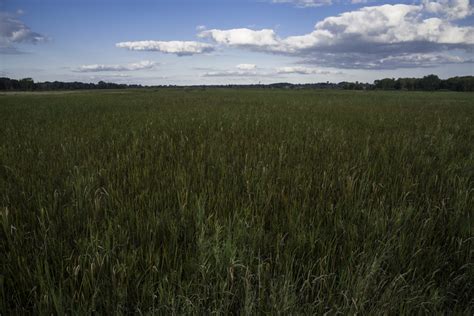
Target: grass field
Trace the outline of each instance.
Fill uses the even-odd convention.
[[[96,313],[217,314],[393,314],[474,313],[473,217],[474,203],[474,95],[465,93],[371,92],[252,90],[194,90],[190,89],[68,93],[64,94],[0,95],[0,251],[1,255],[0,300],[2,316],[13,313],[70,314]]]

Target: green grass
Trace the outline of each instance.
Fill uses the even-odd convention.
[[[0,95],[0,299],[1,313],[78,314],[90,313],[221,314],[393,314],[474,313],[473,223],[474,195],[474,99],[472,94],[440,93],[249,90],[215,90],[150,90],[107,92],[83,92],[64,94]]]

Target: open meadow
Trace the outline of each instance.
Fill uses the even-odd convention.
[[[193,89],[189,88],[97,91],[0,95],[0,314],[28,313],[37,314],[223,314],[376,314],[472,314],[474,310],[474,98],[472,93],[233,89]]]

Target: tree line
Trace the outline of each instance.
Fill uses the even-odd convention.
[[[444,80],[435,75],[429,75],[422,78],[387,78],[379,80],[375,80],[373,84],[357,82],[323,83],[298,84],[284,83],[278,83],[266,85],[262,84],[254,85],[228,85],[224,87],[246,87],[269,88],[304,89],[333,89],[356,90],[394,90],[417,91],[435,91],[439,90],[462,91],[474,91],[474,76],[453,77]],[[65,90],[104,89],[148,88],[150,86],[146,86],[134,84],[120,84],[101,81],[97,83],[69,82],[62,82],[58,81],[50,82],[34,82],[33,78],[14,79],[3,77],[0,80],[0,91],[42,91]],[[151,86],[153,87],[179,87],[172,85],[167,86]],[[222,87],[220,86],[211,86],[214,87]]]
[[[0,90],[5,91],[42,91],[65,90],[75,90],[98,89],[115,89],[138,88],[142,88],[142,85],[130,84],[132,85],[124,84],[110,83],[102,81],[95,83],[71,82],[63,82],[59,81],[49,82],[34,82],[34,80],[30,78],[18,79],[20,80],[3,77],[0,80]]]
[[[374,83],[374,89],[390,90],[427,91],[446,90],[457,91],[474,91],[474,76],[454,77],[444,80],[435,75],[429,75],[422,78],[406,78],[392,79],[388,78],[380,80],[376,80]]]

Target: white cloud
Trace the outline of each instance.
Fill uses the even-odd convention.
[[[473,10],[469,0],[440,0],[434,1],[426,0],[422,0],[422,3],[427,11],[435,14],[444,16],[448,19],[453,20],[462,19],[472,14]]]
[[[23,11],[19,10],[16,14],[12,14],[5,12],[0,12],[0,53],[19,53],[19,52],[14,45],[20,43],[36,44],[47,41],[47,37],[39,33],[33,31],[24,23],[18,19],[18,16],[23,14]]]
[[[301,74],[305,75],[316,74],[320,74],[324,75],[331,74],[340,74],[340,72],[334,72],[326,70],[316,69],[318,68],[313,68],[298,66],[285,66],[287,67],[283,67],[277,68],[276,72],[279,74]]]
[[[332,4],[334,2],[331,0],[274,0],[271,2],[276,3],[292,3],[296,5],[298,7],[315,7]]]
[[[141,61],[137,63],[133,63],[125,65],[103,65],[99,64],[85,65],[81,66],[74,71],[78,72],[96,72],[119,71],[134,71],[154,68],[158,64],[150,61]]]
[[[208,68],[201,68],[204,70],[212,70],[207,72],[202,75],[204,77],[247,77],[264,76],[268,76],[269,74],[258,69],[257,65],[253,64],[246,63],[242,63],[235,66],[236,70],[233,69],[229,70],[223,70]]]
[[[277,77],[281,75],[297,74],[304,75],[334,75],[341,74],[341,72],[317,68],[313,67],[293,66],[279,67],[280,68],[268,69],[267,70],[258,68],[253,64],[241,64],[236,66],[237,70],[216,70],[207,72],[202,75],[204,77],[269,77]]]
[[[394,56],[389,56],[381,59],[376,63],[374,68],[380,68],[389,69],[393,68],[414,67],[414,66],[421,67],[432,67],[437,66],[441,64],[452,64],[473,63],[474,61],[472,58],[466,58],[458,56],[446,54],[437,54],[427,53],[425,54],[422,53],[418,54],[406,54]]]
[[[288,3],[292,4],[297,7],[302,8],[318,7],[323,6],[330,5],[338,3],[363,4],[371,2],[373,2],[376,0],[273,0],[270,2],[278,4],[284,3]]]
[[[258,67],[254,64],[240,64],[235,67],[239,69],[240,70],[254,70]]]
[[[324,55],[320,58],[316,60],[312,59],[303,60],[298,63],[302,64],[312,64],[323,65],[327,67],[332,67],[352,69],[384,69],[417,68],[435,67],[444,64],[465,64],[474,63],[474,59],[443,52],[441,53],[397,53],[394,55],[388,55],[381,57],[377,54],[354,54],[350,53],[330,54]]]
[[[0,12],[0,35],[1,39],[9,42],[16,43],[33,43],[33,44],[41,42],[46,41],[46,37],[36,32],[33,32],[28,26],[11,14],[3,12]]]
[[[309,36],[306,44],[333,45],[352,39],[361,42],[380,44],[386,44],[412,42],[418,41],[439,44],[474,44],[473,27],[461,27],[453,25],[449,22],[436,17],[424,19],[422,17],[423,6],[398,4],[366,7],[356,11],[347,12],[335,17],[329,17],[316,24],[315,29]],[[287,43],[293,44],[295,38],[287,38]]]
[[[223,30],[213,29],[204,31],[198,34],[199,37],[204,38],[209,38],[213,39],[216,43],[232,46],[243,46],[260,47],[277,46],[279,42],[274,31],[270,29],[264,29],[255,31],[247,28],[241,28],[237,29]]]
[[[237,71],[229,70],[227,71],[217,71],[207,72],[202,75],[204,77],[248,77],[261,76],[265,76],[265,74],[256,72],[257,71],[241,70]]]
[[[100,74],[102,75],[95,75],[89,76],[90,79],[95,80],[106,80],[120,78],[128,78],[132,76],[125,74],[118,74],[106,75]]]
[[[116,44],[116,47],[122,48],[126,48],[130,50],[139,51],[154,51],[171,54],[175,54],[179,56],[185,56],[210,52],[214,50],[213,46],[208,44],[192,41],[155,41],[150,40],[146,41],[137,41],[121,42]]]
[[[272,29],[253,30],[244,28],[225,30],[214,29],[201,32],[198,36],[209,38],[218,44],[257,51],[301,57],[314,63],[322,62],[328,60],[335,62],[340,56],[341,62],[339,67],[346,68],[370,68],[384,58],[399,54],[413,54],[446,52],[454,49],[468,51],[474,46],[474,26],[458,26],[442,16],[432,16],[432,10],[428,11],[424,5],[411,5],[397,4],[365,7],[358,10],[346,12],[336,16],[326,18],[316,24],[314,29],[311,33],[281,38]],[[418,62],[412,65],[419,66]],[[338,66],[333,64],[325,66]]]

